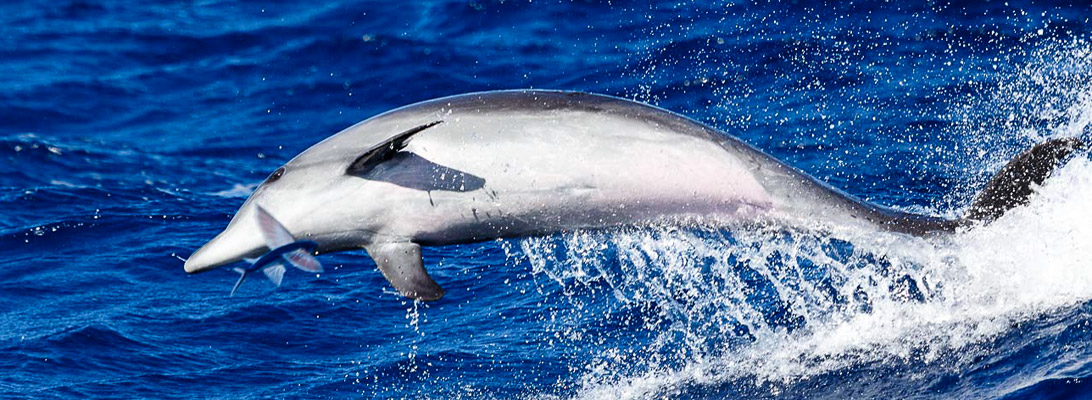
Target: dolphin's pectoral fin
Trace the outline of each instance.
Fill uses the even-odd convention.
[[[404,242],[402,243],[376,243],[364,246],[366,250],[372,258],[382,273],[396,290],[403,295],[410,298],[428,301],[438,300],[444,295],[444,291],[428,274],[423,265],[420,246],[414,243]]]
[[[350,164],[345,173],[348,175],[370,180],[387,182],[403,187],[425,191],[443,191],[466,192],[477,190],[483,187],[485,183],[484,179],[469,173],[437,164],[416,154],[404,150],[411,139],[421,132],[443,122],[438,120],[418,126],[396,135],[370,148]]]
[[[369,171],[377,165],[389,160],[396,154],[403,149],[414,136],[424,130],[442,123],[442,121],[434,121],[410,129],[394,136],[374,146],[357,158],[346,170],[346,174],[358,176]]]

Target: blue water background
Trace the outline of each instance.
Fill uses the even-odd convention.
[[[624,243],[670,243],[681,235],[711,245],[794,248],[793,238],[742,239],[730,233],[697,229],[691,233],[627,230],[425,249],[426,266],[448,293],[439,303],[415,304],[396,295],[362,252],[320,256],[328,271],[317,277],[291,271],[280,289],[256,280],[228,298],[235,275],[226,269],[190,276],[182,272],[183,259],[222,229],[253,187],[294,155],[355,122],[396,107],[440,96],[495,89],[534,88],[591,91],[649,102],[715,126],[849,193],[877,203],[934,215],[957,216],[1000,164],[1062,123],[1092,86],[1086,58],[1092,8],[1062,3],[1009,1],[970,6],[954,3],[774,3],[593,1],[245,2],[211,1],[160,2],[26,1],[0,3],[0,396],[7,398],[517,398],[618,396],[840,398],[1078,398],[1092,395],[1091,292],[1082,301],[1026,312],[995,333],[956,347],[910,346],[928,356],[845,362],[818,374],[781,377],[724,372],[716,367],[765,339],[791,348],[796,337],[828,326],[798,312],[782,286],[759,268],[734,270],[747,289],[739,300],[699,304],[673,281],[665,298],[640,283]],[[859,265],[903,283],[883,257],[860,256],[851,240],[823,244],[840,265]],[[822,268],[797,260],[793,270],[835,294],[854,292]],[[831,294],[829,306],[843,316],[870,312],[867,300]],[[911,304],[931,301],[918,284],[878,286]],[[606,266],[589,275],[568,260],[575,251]],[[666,256],[649,258],[651,281],[671,274]],[[627,391],[639,377],[663,376],[662,382]],[[715,268],[719,261],[695,255],[694,270]],[[708,380],[694,378],[693,369],[712,371]]]

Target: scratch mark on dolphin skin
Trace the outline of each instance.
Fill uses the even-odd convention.
[[[431,194],[431,190],[429,190],[425,192],[428,194],[429,200],[431,206],[435,207],[435,203],[434,202]]]
[[[472,213],[476,221],[480,222],[480,219],[477,212],[476,208],[472,208]]]

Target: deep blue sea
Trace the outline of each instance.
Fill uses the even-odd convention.
[[[1092,158],[1083,152],[1037,188],[1031,203],[984,227],[932,239],[862,232],[790,233],[756,227],[725,230],[681,226],[582,232],[425,249],[425,264],[448,293],[440,302],[416,303],[396,295],[363,251],[318,256],[327,270],[317,276],[290,270],[281,288],[254,279],[229,298],[236,274],[227,269],[187,276],[182,261],[221,230],[258,182],[294,155],[351,124],[393,108],[441,96],[495,89],[533,88],[590,91],[648,102],[712,125],[856,196],[904,211],[959,217],[992,174],[1018,152],[1049,138],[1092,135],[1092,7],[1055,2],[877,2],[563,1],[181,1],[15,0],[0,3],[0,398],[257,398],[558,399],[671,398],[961,399],[1092,398]]]

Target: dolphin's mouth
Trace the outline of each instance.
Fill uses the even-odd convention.
[[[207,271],[225,265],[240,261],[246,258],[259,256],[268,250],[262,238],[259,228],[251,215],[252,211],[247,208],[246,212],[241,211],[225,230],[196,251],[185,261],[184,270],[188,273],[195,273]]]
[[[264,245],[249,247],[240,247],[230,246],[224,242],[218,236],[200,248],[196,251],[185,261],[184,268],[187,273],[195,273],[207,271],[248,258],[260,256],[266,250]]]

